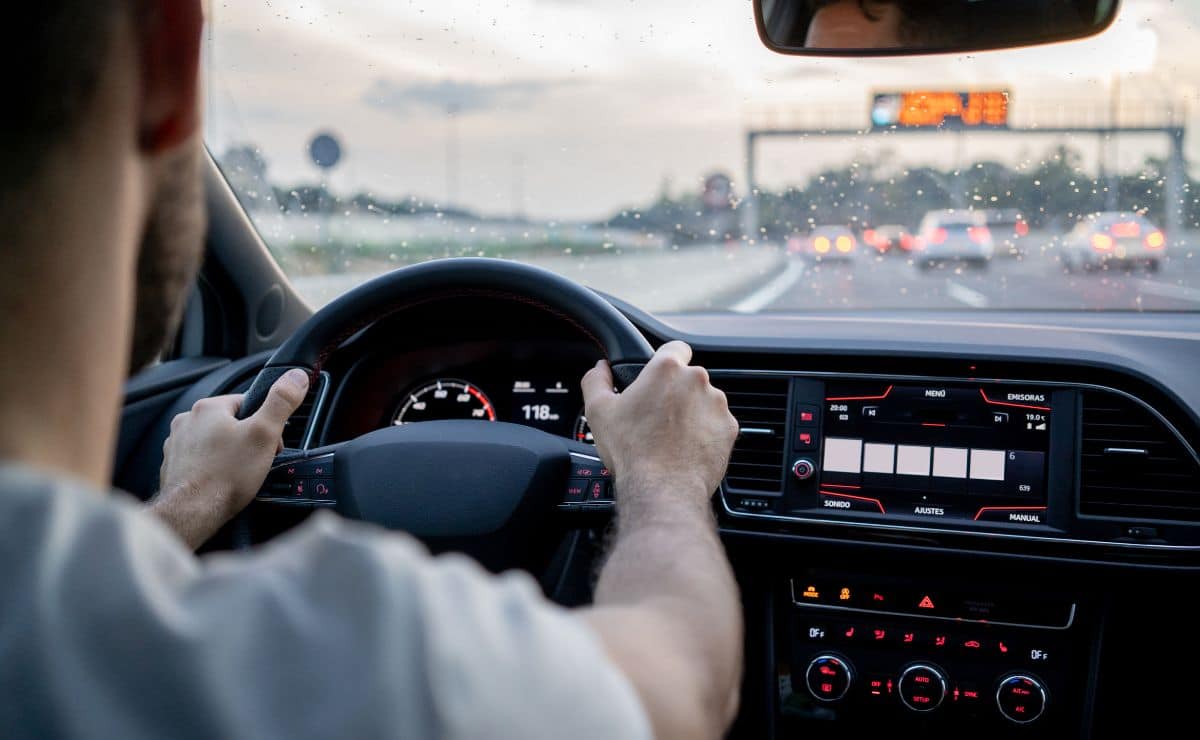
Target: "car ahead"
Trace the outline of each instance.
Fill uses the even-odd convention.
[[[788,241],[788,253],[795,255],[800,255],[820,262],[841,261],[850,261],[854,259],[858,250],[858,242],[851,230],[845,226],[829,225],[816,226],[807,236],[793,236]]]
[[[880,254],[900,254],[910,252],[912,248],[913,238],[905,226],[894,224],[888,224],[863,230],[862,241],[872,247]]]
[[[1069,271],[1077,270],[1090,271],[1115,267],[1129,269],[1142,266],[1151,271],[1157,271],[1166,252],[1166,238],[1164,232],[1143,215],[1126,212],[1100,212],[1087,217],[1080,221],[1063,240],[1060,256],[1063,267]]]
[[[986,224],[992,236],[995,246],[995,256],[1000,257],[1018,257],[1024,253],[1023,243],[1029,236],[1029,226],[1023,215],[1016,209],[990,209],[985,212]]]
[[[983,212],[970,211],[942,210],[928,212],[924,217],[913,244],[912,256],[914,264],[921,269],[929,269],[943,263],[959,262],[985,269],[995,252],[994,242]]]

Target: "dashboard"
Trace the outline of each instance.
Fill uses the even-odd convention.
[[[669,322],[620,305],[653,343],[683,338],[728,398],[741,430],[713,509],[746,602],[747,635],[742,737],[783,737],[823,729],[945,737],[1103,737],[1105,716],[1122,716],[1133,701],[1170,715],[1170,692],[1141,692],[1148,650],[1171,654],[1191,665],[1197,649],[1179,604],[1181,580],[1200,572],[1200,390],[1193,361],[1200,356],[1200,321],[1189,316],[1073,316],[1069,327],[1053,314],[992,315],[982,326],[975,315],[790,317],[672,316]],[[527,424],[585,445],[590,442],[578,380],[602,355],[567,322],[520,307],[466,298],[412,307],[358,332],[335,353],[297,428],[304,447],[317,448],[394,424],[448,417]],[[559,505],[564,528],[603,527],[613,503],[604,468],[577,464]],[[584,599],[593,570],[584,564],[573,597],[562,572],[546,590],[560,600]]]
[[[348,440],[385,426],[439,419],[469,419],[518,423],[585,443],[593,441],[584,415],[580,379],[602,356],[599,349],[563,320],[524,308],[492,303],[482,299],[466,299],[449,304],[436,303],[417,307],[392,320],[380,322],[351,338],[329,363],[329,394],[314,418],[313,444],[328,444]]]

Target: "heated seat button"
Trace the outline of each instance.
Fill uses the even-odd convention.
[[[928,664],[918,663],[910,666],[903,671],[898,682],[898,692],[902,701],[909,709],[919,712],[933,711],[939,707],[946,696],[947,688],[946,678],[940,669]]]
[[[820,701],[831,702],[839,700],[847,693],[853,680],[852,671],[847,661],[834,655],[824,654],[815,658],[810,662],[805,675],[806,683],[811,694]]]
[[[1015,674],[1004,679],[997,690],[996,699],[999,710],[1008,719],[1019,724],[1026,724],[1037,720],[1044,712],[1047,700],[1045,688],[1037,678],[1023,674]]]

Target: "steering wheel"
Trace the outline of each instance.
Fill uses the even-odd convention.
[[[289,477],[304,477],[342,515],[410,533],[440,549],[465,550],[493,569],[528,567],[546,555],[546,520],[565,500],[581,500],[587,493],[574,490],[588,470],[605,487],[595,448],[529,427],[502,422],[447,420],[383,428],[339,444],[306,451],[287,450],[277,458],[263,490],[288,484]],[[598,294],[568,279],[536,267],[497,259],[455,258],[399,268],[351,290],[316,312],[274,353],[246,393],[238,416],[245,418],[260,408],[272,384],[292,367],[307,370],[312,388],[330,355],[349,338],[375,322],[418,304],[458,297],[484,297],[515,301],[545,311],[574,325],[600,349],[610,363],[618,390],[631,384],[652,354],[652,347],[631,322]]]

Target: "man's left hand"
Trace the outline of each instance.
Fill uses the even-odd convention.
[[[252,501],[268,473],[272,460],[282,447],[282,432],[285,423],[303,401],[308,390],[308,376],[304,371],[293,369],[276,381],[260,409],[244,421],[236,418],[244,396],[238,394],[201,399],[190,411],[178,415],[172,421],[170,435],[164,444],[164,459],[160,472],[160,491],[148,507],[166,522],[190,547],[195,548],[207,541],[222,526]]]

